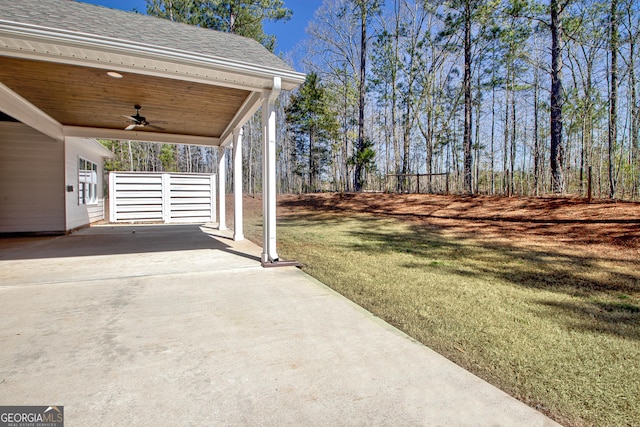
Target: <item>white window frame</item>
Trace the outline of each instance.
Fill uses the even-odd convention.
[[[98,165],[92,161],[79,157],[78,160],[78,204],[83,205],[98,204],[98,180],[97,176],[98,172]]]

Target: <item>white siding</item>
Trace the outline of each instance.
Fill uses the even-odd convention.
[[[25,232],[65,232],[65,215],[64,194],[65,186],[64,159],[64,148],[62,144],[20,123],[10,122],[0,122],[0,233]]]
[[[95,141],[77,138],[67,138],[65,154],[66,162],[66,186],[73,185],[73,192],[66,192],[66,205],[67,217],[66,230],[72,230],[104,219],[104,177],[103,167],[104,161],[100,154],[95,152],[94,145]],[[97,189],[98,197],[95,204],[84,205],[80,205],[78,201],[78,192],[79,188],[78,177],[78,169],[79,157],[97,164],[98,168],[98,182]]]

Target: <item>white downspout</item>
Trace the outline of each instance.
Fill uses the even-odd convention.
[[[281,90],[281,81],[280,77],[274,77],[273,82],[273,86],[263,101],[262,109],[263,119],[263,218],[264,225],[263,228],[263,244],[262,263],[268,263],[278,262],[279,258],[276,251],[276,117],[275,104]]]

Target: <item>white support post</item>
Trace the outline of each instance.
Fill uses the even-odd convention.
[[[216,193],[216,189],[217,183],[215,173],[210,176],[210,198],[211,202],[210,215],[210,222],[217,222],[217,212]]]
[[[225,192],[226,182],[226,149],[221,146],[218,149],[218,230],[226,230],[226,223],[225,212],[226,208],[225,204],[226,190]]]
[[[243,128],[238,128],[234,130],[233,139],[233,150],[232,154],[233,160],[233,174],[234,208],[234,240],[237,241],[244,240],[243,229],[243,204],[242,159],[242,144]]]
[[[276,262],[279,260],[276,250],[276,118],[275,103],[279,95],[281,88],[281,80],[278,76],[273,78],[273,86],[263,101],[262,111],[263,116],[263,209],[264,237],[262,259],[263,263]]]

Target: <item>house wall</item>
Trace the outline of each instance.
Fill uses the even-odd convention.
[[[66,213],[67,219],[66,226],[66,230],[71,230],[82,227],[94,222],[104,219],[104,172],[103,168],[104,160],[100,154],[96,152],[94,142],[90,140],[78,138],[67,138],[65,147],[66,179],[66,186],[73,186],[73,192],[65,192]],[[90,161],[98,165],[97,177],[98,181],[97,183],[98,197],[96,203],[89,204],[85,205],[79,204],[79,185],[78,166],[80,157]]]
[[[0,122],[0,233],[27,232],[65,232],[65,198],[64,145],[18,122]]]

